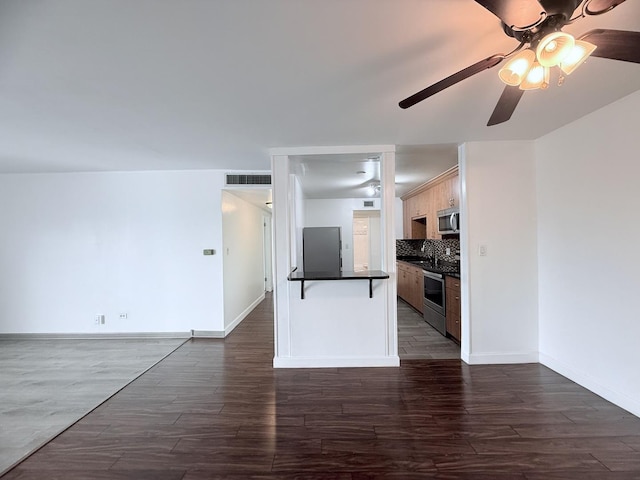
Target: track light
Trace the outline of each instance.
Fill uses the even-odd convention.
[[[589,57],[598,46],[582,40],[577,40],[573,48],[560,64],[560,67],[565,74],[569,75]]]
[[[507,85],[516,86],[520,85],[529,72],[535,61],[535,51],[527,49],[520,52],[506,63],[504,67],[500,69],[499,74],[500,79]]]
[[[539,43],[536,50],[537,61],[544,67],[550,67],[558,65],[562,62],[567,55],[571,52],[575,45],[575,38],[569,34],[559,31],[545,36]]]

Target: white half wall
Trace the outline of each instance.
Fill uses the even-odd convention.
[[[220,194],[224,180],[222,171],[164,171],[58,174],[0,175],[0,314],[0,333],[95,333],[220,331],[224,329],[223,310],[222,244]],[[105,325],[95,325],[94,317],[99,314],[105,315]],[[218,253],[212,256],[203,256],[203,249],[215,249]],[[119,319],[119,313],[127,313],[127,319]]]
[[[461,146],[459,151],[462,192],[461,211],[462,232],[461,237],[462,336],[461,357],[470,364],[538,362],[538,345],[536,203],[534,147],[532,142],[471,142]],[[481,256],[479,250],[482,246],[486,254]]]
[[[232,191],[222,191],[222,213],[223,247],[221,254],[223,258],[224,280],[224,329],[226,334],[233,330],[265,297],[265,276],[264,219],[265,211],[234,195]]]
[[[640,91],[631,95],[541,138],[536,142],[538,209],[540,347],[541,362],[640,417],[640,350],[638,346],[640,331],[637,296],[640,291],[640,213],[640,190],[637,185],[640,174],[638,120],[640,108]]]

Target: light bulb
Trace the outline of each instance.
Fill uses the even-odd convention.
[[[551,67],[560,64],[571,51],[574,47],[575,43],[574,37],[566,33],[558,31],[545,36],[539,43],[536,50],[537,61],[544,67]]]
[[[524,81],[520,85],[520,89],[525,90],[542,89],[546,89],[549,84],[549,78],[550,74],[548,68],[543,66],[538,63],[535,63],[529,72],[527,76]]]
[[[535,60],[535,53],[531,50],[527,49],[520,52],[506,63],[504,67],[499,70],[499,77],[505,84],[513,86],[518,86],[527,75]]]
[[[589,57],[598,46],[582,40],[575,41],[575,46],[563,60],[560,65],[560,67],[565,74],[569,75]]]

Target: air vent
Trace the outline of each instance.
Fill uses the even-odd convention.
[[[363,204],[365,208],[366,207],[374,207],[374,201],[372,200],[364,200]]]
[[[226,186],[260,185],[271,185],[271,174],[226,174]]]

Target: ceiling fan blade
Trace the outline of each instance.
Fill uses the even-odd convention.
[[[603,29],[596,29],[588,32],[581,36],[580,39],[593,43],[597,46],[592,56],[636,63],[640,63],[640,32]]]
[[[585,12],[588,15],[599,15],[607,12],[611,10],[619,5],[626,0],[592,0],[586,5]]]
[[[445,89],[457,83],[482,71],[493,67],[501,62],[506,57],[502,54],[496,54],[480,61],[422,90],[399,102],[399,106],[404,109],[408,108]]]
[[[539,21],[544,18],[545,12],[540,3],[536,0],[474,0],[496,16],[509,27],[518,27],[523,28],[534,25]]]
[[[486,126],[493,126],[508,121],[511,117],[521,98],[524,93],[518,86],[513,86],[507,85],[504,90]]]

